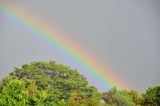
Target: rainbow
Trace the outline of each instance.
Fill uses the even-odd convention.
[[[83,71],[84,74],[89,76],[89,77],[93,82],[95,85],[99,85],[103,90],[112,88],[110,87],[116,86],[121,89],[128,89],[128,85],[127,87],[121,79],[108,68],[102,63],[92,55],[79,45],[75,43],[73,39],[67,37],[62,34],[53,29],[57,29],[44,22],[38,18],[30,14],[23,8],[18,5],[17,5],[10,3],[3,3],[3,4],[0,9],[0,17],[2,17],[8,20],[12,21],[17,25],[18,25],[22,28],[24,28],[31,32],[37,39],[41,39],[50,49],[54,49],[55,48],[59,50],[63,55],[63,56],[68,58],[70,60],[75,64],[79,65]]]

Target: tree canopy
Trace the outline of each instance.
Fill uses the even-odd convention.
[[[87,79],[82,75],[79,74],[78,71],[75,70],[70,68],[70,67],[62,65],[63,64],[57,64],[53,61],[49,61],[51,62],[34,62],[30,64],[26,64],[22,65],[22,68],[16,68],[6,77],[1,81],[1,87],[0,92],[2,95],[4,91],[9,90],[10,90],[15,87],[19,92],[20,93],[19,95],[23,94],[24,91],[27,91],[26,95],[34,94],[36,91],[39,95],[38,91],[41,92],[45,93],[48,95],[44,98],[47,103],[53,102],[57,103],[60,101],[67,101],[73,92],[77,92],[78,97],[81,99],[85,98],[89,98],[91,99],[92,97],[98,99],[97,102],[99,102],[100,96],[99,92],[97,90],[94,86],[90,86],[88,83]],[[13,87],[12,85],[13,83]]]
[[[147,106],[160,106],[160,85],[159,85],[155,87],[151,87],[147,89],[145,94],[143,94],[143,100],[144,98],[143,103],[143,104]]]
[[[7,76],[3,79],[0,82],[0,106],[160,106],[160,88],[159,84],[158,86],[148,88],[144,94],[142,94],[134,90],[120,90],[115,87],[105,92],[101,93],[95,88],[97,87],[92,86],[88,83],[87,78],[82,75],[76,70],[69,67],[61,64],[57,64],[53,61],[48,61],[50,62],[33,62],[30,64],[25,64],[20,68],[15,67],[13,71]]]
[[[107,92],[104,92],[103,95],[103,100],[104,100],[106,104],[110,105],[123,106],[134,106],[135,105],[133,101],[132,100],[132,99],[128,93],[126,92],[128,91],[122,90],[117,90],[117,88],[113,87],[112,89]]]

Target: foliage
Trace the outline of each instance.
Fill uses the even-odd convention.
[[[143,96],[144,100],[143,101],[143,105],[148,106],[160,106],[160,86],[154,86],[156,87],[151,87],[147,89],[145,94]]]
[[[132,100],[132,102],[134,102],[136,106],[141,105],[142,104],[142,100],[143,98],[141,94],[135,90],[131,90],[129,91],[128,92],[128,93]]]
[[[34,82],[30,80],[26,80],[29,82],[28,86],[26,86],[26,82],[25,82],[22,80],[15,80],[17,79],[9,81],[9,83],[4,86],[0,95],[0,105],[3,106],[20,106],[24,105],[22,106],[31,105],[37,105],[44,104],[46,96],[47,96],[47,93],[43,90],[38,90],[36,87]],[[34,83],[31,83],[32,82]]]
[[[104,100],[106,104],[110,105],[121,106],[135,106],[135,105],[130,96],[129,96],[127,91],[125,90],[117,90],[115,87],[113,88],[107,92],[103,93],[103,100]]]
[[[57,64],[53,61],[49,61],[51,62],[34,62],[30,64],[26,64],[22,65],[22,68],[16,68],[6,77],[0,81],[0,106],[160,106],[160,86],[158,86],[152,87],[147,89],[146,93],[142,95],[138,92],[134,90],[120,90],[115,87],[114,87],[106,92],[102,93],[98,92],[98,90],[93,86],[89,85],[87,80],[84,76],[79,74],[78,71],[75,70],[61,64]]]
[[[36,104],[37,102],[44,101],[49,105],[57,104],[59,105],[63,105],[70,97],[72,92],[77,91],[81,97],[82,98],[88,98],[92,100],[94,99],[95,104],[96,103],[100,101],[100,94],[95,87],[91,86],[89,86],[88,82],[84,76],[79,74],[76,70],[74,70],[67,66],[65,66],[61,64],[57,64],[53,61],[49,61],[51,62],[34,62],[30,64],[26,64],[22,65],[22,68],[15,68],[13,72],[12,72],[5,78],[0,82],[0,91],[1,93],[5,89],[4,86],[9,86],[7,85],[11,83],[10,81],[14,80],[18,81],[23,82],[23,90],[29,92],[26,94],[31,95],[28,100],[28,98],[26,99],[33,103],[30,104]],[[42,98],[44,95],[46,99]],[[9,88],[6,90],[10,90]],[[37,92],[36,94],[33,92]]]
[[[98,94],[93,94],[94,96],[90,98],[86,97],[88,96],[83,96],[79,93],[81,92],[76,92],[76,91],[72,93],[69,99],[66,104],[66,106],[97,106],[99,104],[100,98],[99,99],[100,95],[101,94],[96,93]]]

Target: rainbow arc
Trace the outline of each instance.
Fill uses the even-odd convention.
[[[115,86],[116,86],[121,89],[128,89],[128,85],[127,87],[121,79],[108,68],[91,54],[91,53],[88,52],[78,44],[71,38],[69,38],[64,35],[63,35],[56,31],[54,27],[50,25],[45,23],[44,21],[37,17],[35,17],[27,12],[27,11],[18,5],[13,4],[8,2],[5,2],[1,7],[1,11],[0,16],[6,19],[7,20],[13,21],[14,23],[22,28],[25,28],[32,33],[33,36],[36,36],[37,39],[40,39],[44,41],[44,44],[47,44],[50,49],[56,48],[63,53],[64,56],[70,58],[71,60],[82,68],[84,72],[92,77],[91,79],[94,79],[95,83],[101,83],[102,87],[107,89],[112,87]]]

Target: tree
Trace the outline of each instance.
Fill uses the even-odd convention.
[[[76,91],[79,92],[80,97],[83,98],[85,97],[90,98],[95,100],[95,102],[99,102],[100,98],[100,96],[96,88],[92,86],[89,86],[88,82],[84,76],[79,74],[77,70],[71,69],[70,67],[62,65],[63,64],[57,64],[53,61],[49,61],[51,62],[34,62],[30,64],[26,64],[22,65],[22,68],[16,68],[6,77],[0,82],[0,92],[3,91],[5,85],[6,87],[10,81],[17,79],[17,80],[21,80],[25,85],[22,86],[28,87],[24,89],[27,90],[31,96],[29,101],[33,100],[32,101],[32,103],[37,103],[39,100],[44,101],[49,105],[55,104],[63,104],[63,100],[65,103],[70,97],[72,93],[72,92]],[[36,91],[40,91],[35,94],[32,95],[33,91],[34,93]],[[45,98],[41,98],[42,95],[46,97]],[[31,80],[31,82],[27,81],[30,80]],[[47,95],[47,96],[44,95],[48,94]],[[38,100],[37,98],[38,96]]]
[[[129,96],[127,91],[125,90],[119,90],[115,87],[112,88],[112,89],[107,92],[105,92],[102,94],[102,98],[105,102],[107,104],[113,106],[134,106],[136,105],[132,102],[132,98]]]
[[[143,102],[143,105],[148,106],[160,106],[160,85],[153,87],[151,87],[147,89],[145,94],[143,94],[143,100],[144,98]]]
[[[129,92],[128,90],[128,94],[131,98],[132,100],[132,102],[134,102],[136,106],[139,105],[143,104],[142,103],[142,100],[143,98],[141,94],[135,90],[130,90]]]
[[[1,92],[0,97],[0,105],[3,106],[9,105],[10,106],[15,106],[16,104],[23,105],[24,105],[28,102],[26,98],[27,98],[28,94],[27,96],[27,92],[25,92],[24,87],[24,82],[19,80],[11,80],[13,81],[9,81],[9,83],[5,85]]]
[[[141,95],[141,94],[134,90],[120,90],[115,87],[114,87],[108,91],[101,94],[97,90],[94,86],[89,85],[87,80],[84,76],[79,74],[77,70],[71,69],[70,67],[50,61],[51,62],[34,62],[30,64],[26,64],[22,65],[22,68],[16,68],[6,77],[2,80],[0,82],[0,106],[142,106],[160,106],[160,86],[151,87],[147,89],[145,94]],[[100,102],[100,100],[103,100],[104,102]]]
[[[114,96],[113,97],[113,103],[117,104],[119,106],[135,106],[135,105],[132,101],[132,100],[125,90],[121,90],[121,91],[116,92]]]
[[[81,96],[80,92],[78,92],[74,91],[71,95],[69,99],[66,104],[66,106],[99,106],[100,104],[99,102],[100,100],[99,96],[100,98],[100,94],[96,93],[96,95],[94,92],[93,97],[89,98],[86,96]]]
[[[24,80],[26,81],[30,84],[27,85],[23,80],[19,80],[15,79],[15,80],[8,81],[10,82],[4,86],[0,95],[0,105],[3,106],[23,106],[34,105],[38,105],[40,106],[44,104],[47,94],[44,90],[38,90],[34,82],[35,81],[28,80]]]
[[[113,88],[106,92],[102,93],[102,99],[103,99],[105,103],[109,104],[113,104],[113,97],[117,91],[117,89],[118,88],[114,87]]]

